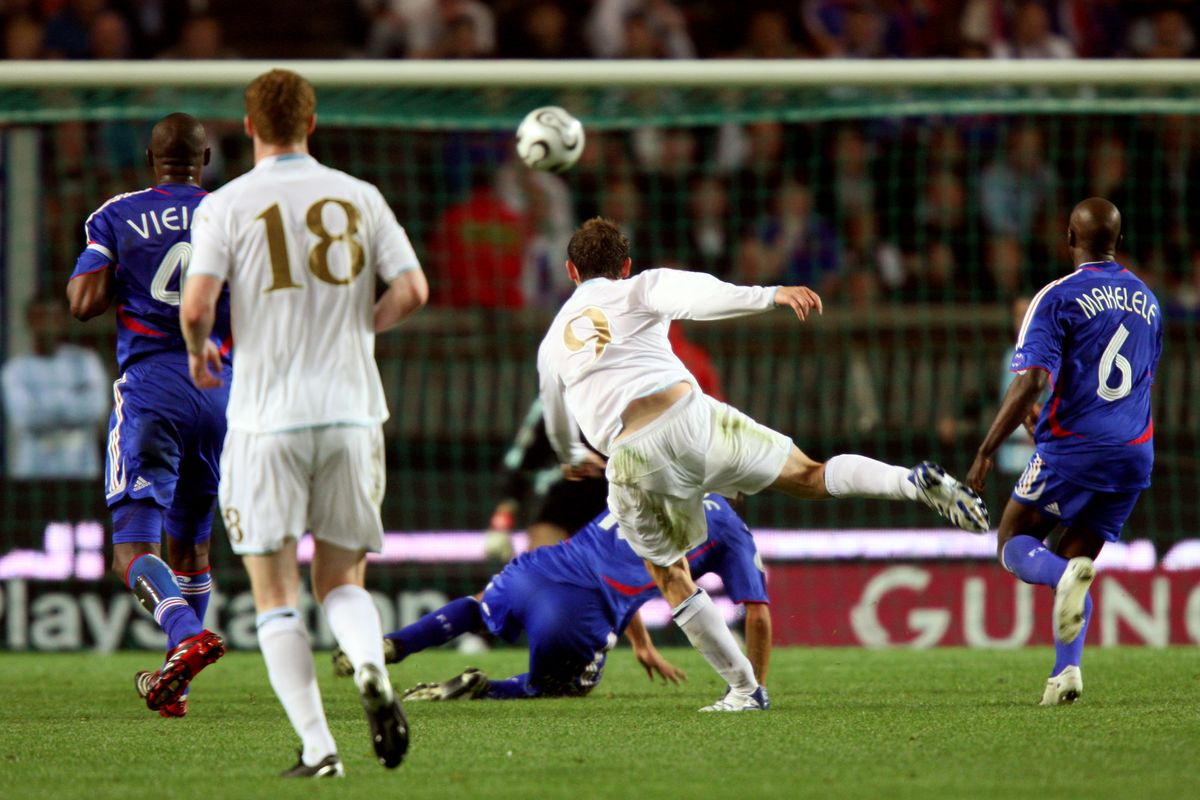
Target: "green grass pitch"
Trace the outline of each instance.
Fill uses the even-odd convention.
[[[717,698],[721,686],[695,653],[682,649],[667,652],[692,678],[683,688],[650,684],[625,648],[612,653],[602,685],[587,699],[408,704],[414,740],[406,763],[393,772],[375,764],[352,683],[332,678],[327,654],[318,654],[318,670],[331,724],[348,772],[343,782],[286,782],[273,776],[294,762],[295,738],[270,688],[257,653],[232,653],[197,679],[189,718],[162,720],[145,709],[133,693],[132,673],[151,664],[152,654],[5,654],[0,657],[0,798],[61,798],[333,798],[656,798],[873,797],[878,798],[1195,797],[1200,785],[1200,661],[1194,648],[1093,650],[1086,655],[1084,699],[1074,707],[1042,709],[1036,705],[1052,653],[1043,648],[1012,652],[955,650],[889,651],[780,649],[773,658],[769,683],[776,708],[766,714],[700,715],[695,709]],[[502,677],[522,668],[523,654],[515,649],[467,657],[449,650],[421,655],[391,669],[396,686],[449,677],[471,663]]]

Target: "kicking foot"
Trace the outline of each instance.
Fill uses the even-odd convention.
[[[290,778],[339,778],[345,776],[344,768],[342,763],[336,754],[330,754],[315,765],[309,766],[303,762],[302,751],[298,756],[296,765],[291,768],[280,773],[281,777]]]
[[[402,698],[406,701],[443,701],[461,699],[478,699],[487,691],[488,679],[485,673],[476,668],[469,668],[459,675],[442,683],[420,683],[405,692]]]
[[[384,670],[371,664],[362,666],[355,676],[355,681],[359,689],[361,701],[368,720],[374,748],[379,761],[385,767],[391,769],[401,765],[409,745],[409,732],[407,720],[387,674]]]
[[[224,641],[216,634],[206,630],[201,633],[182,642],[170,653],[162,668],[153,674],[148,684],[145,696],[147,706],[152,710],[159,710],[165,706],[177,703],[186,691],[191,681],[207,666],[215,662],[225,654]]]
[[[1083,685],[1081,671],[1078,666],[1067,666],[1057,675],[1047,679],[1043,696],[1040,702],[1040,706],[1052,706],[1073,704],[1081,696]]]
[[[1056,638],[1063,643],[1069,643],[1078,637],[1083,625],[1086,594],[1095,577],[1095,570],[1093,560],[1085,556],[1069,559],[1065,572],[1056,586],[1053,610]]]
[[[714,704],[701,708],[700,712],[723,712],[764,711],[770,709],[770,702],[765,687],[759,686],[754,693],[747,695],[735,692],[730,688],[723,697]]]
[[[188,709],[188,699],[186,691],[176,702],[164,705],[158,709],[159,715],[165,718],[176,718],[186,716]],[[135,674],[135,687],[141,699],[146,699],[157,674],[149,671],[140,671]]]
[[[964,530],[975,533],[987,533],[990,529],[989,513],[986,506],[977,493],[950,475],[939,465],[929,461],[925,461],[912,468],[907,479],[917,487],[919,497],[924,503],[953,524]]]
[[[331,658],[335,677],[351,677],[354,673],[354,667],[342,648],[336,647],[332,653]],[[399,663],[403,658],[395,642],[390,639],[383,639],[383,645],[384,659],[387,664]]]

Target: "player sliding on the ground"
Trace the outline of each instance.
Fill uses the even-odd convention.
[[[67,289],[72,313],[83,321],[99,315],[115,300],[119,377],[113,385],[114,404],[106,454],[106,500],[113,517],[114,569],[167,634],[167,658],[160,670],[137,673],[134,683],[149,707],[167,718],[186,715],[188,685],[198,672],[224,654],[222,638],[202,627],[212,588],[209,564],[209,545],[225,424],[227,390],[203,393],[191,383],[178,313],[181,279],[190,257],[189,231],[194,213],[205,193],[200,187],[201,174],[210,154],[203,125],[185,113],[166,116],[154,126],[146,157],[155,174],[157,186],[111,198],[86,221],[87,246],[78,259]],[[216,299],[213,329],[214,368],[228,380],[229,305],[227,291]],[[159,555],[164,529],[168,538],[168,566]]]
[[[778,306],[790,307],[801,320],[822,309],[820,298],[807,287],[743,287],[726,284],[709,275],[669,269],[653,269],[631,278],[629,243],[613,222],[593,218],[577,230],[569,242],[566,269],[578,288],[557,315],[539,349],[538,362],[548,436],[567,470],[581,455],[577,431],[608,457],[609,507],[634,551],[642,558],[684,633],[730,687],[725,696],[703,711],[763,710],[769,706],[767,695],[708,595],[693,582],[685,554],[707,538],[702,499],[705,492],[755,494],[768,488],[800,498],[865,497],[923,502],[964,529],[979,532],[988,530],[987,510],[977,495],[928,461],[910,470],[856,455],[838,455],[823,464],[810,459],[787,437],[761,425],[730,406],[703,395],[692,376],[667,345],[668,326],[673,319],[713,320],[764,312]]]
[[[385,647],[389,663],[397,662],[430,647],[444,644],[463,634],[487,631],[512,643],[525,631],[529,641],[529,672],[502,680],[492,680],[473,668],[443,683],[421,684],[405,694],[405,700],[446,700],[462,698],[515,699],[551,696],[581,696],[599,684],[608,651],[623,631],[633,646],[634,654],[652,679],[655,673],[674,683],[687,676],[664,660],[653,645],[636,612],[658,593],[640,558],[629,548],[611,514],[604,511],[566,542],[525,553],[504,568],[478,596],[460,598],[387,637]],[[724,498],[710,494],[703,499],[710,540],[686,554],[696,576],[711,572],[719,575],[730,598],[746,607],[746,645],[757,680],[764,684],[770,655],[771,625],[765,581],[752,535]],[[340,650],[333,657],[336,675],[349,675],[351,667]]]
[[[288,70],[273,70],[256,78],[246,90],[246,131],[254,143],[255,168],[209,196],[199,207],[193,231],[194,253],[180,307],[193,381],[203,388],[217,385],[215,348],[207,338],[217,297],[228,280],[237,341],[228,414],[229,431],[221,464],[220,500],[233,551],[244,558],[258,614],[257,633],[271,684],[303,744],[299,761],[285,777],[324,777],[344,773],[322,706],[305,621],[298,610],[300,579],[296,548],[306,530],[313,534],[312,589],[337,640],[350,657],[377,756],[384,767],[398,767],[408,747],[408,727],[384,666],[378,610],[364,586],[365,554],[382,548],[381,505],[385,479],[382,425],[388,413],[374,352],[375,333],[390,329],[424,305],[429,289],[409,240],[377,188],[319,163],[308,154],[308,136],[316,125],[314,90],[302,77]],[[376,279],[388,287],[376,301]]]
[[[969,471],[966,482],[981,491],[998,447],[1022,423],[1036,416],[1036,450],[1013,491],[998,527],[998,554],[1001,564],[1022,581],[1054,587],[1055,662],[1040,704],[1048,706],[1073,703],[1082,694],[1081,657],[1092,605],[1088,589],[1095,576],[1093,561],[1107,541],[1116,541],[1142,490],[1148,487],[1154,458],[1151,387],[1162,349],[1162,320],[1157,299],[1146,285],[1114,259],[1122,225],[1119,210],[1105,199],[1093,197],[1079,203],[1070,214],[1067,241],[1076,271],[1044,287],[1033,299],[1020,330],[1010,368],[1017,373]],[[1052,553],[1043,542],[1060,524],[1064,529]],[[1043,409],[1034,406],[1048,384],[1053,392]]]

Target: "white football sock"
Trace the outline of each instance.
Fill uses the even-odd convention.
[[[916,500],[918,496],[917,487],[908,480],[909,469],[884,463],[861,455],[845,454],[832,457],[825,463],[825,483],[827,491],[833,498],[850,497],[903,500]]]
[[[751,663],[741,650],[719,611],[705,591],[699,587],[695,593],[672,611],[674,620],[705,659],[726,681],[734,691],[747,695],[752,694],[758,687]]]
[[[270,682],[290,721],[303,743],[302,759],[306,765],[314,766],[327,756],[336,753],[336,746],[326,720],[316,676],[309,636],[299,613],[293,608],[278,608],[260,615],[257,620],[258,641],[267,667]]]
[[[346,654],[356,672],[365,664],[372,664],[384,670],[383,634],[378,610],[369,592],[362,587],[351,584],[343,584],[327,593],[322,603],[329,626],[339,645]]]

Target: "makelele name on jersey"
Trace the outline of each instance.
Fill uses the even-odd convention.
[[[1094,287],[1090,290],[1077,295],[1075,299],[1089,320],[1103,311],[1118,311],[1134,313],[1140,316],[1151,326],[1158,313],[1158,305],[1152,301],[1151,296],[1142,291],[1135,291],[1131,294],[1126,286],[1103,285]]]
[[[164,231],[178,232],[190,229],[192,216],[191,210],[187,205],[167,207],[160,212],[154,209],[140,213],[139,219],[127,219],[123,220],[143,239],[148,240],[152,235],[162,235]]]

